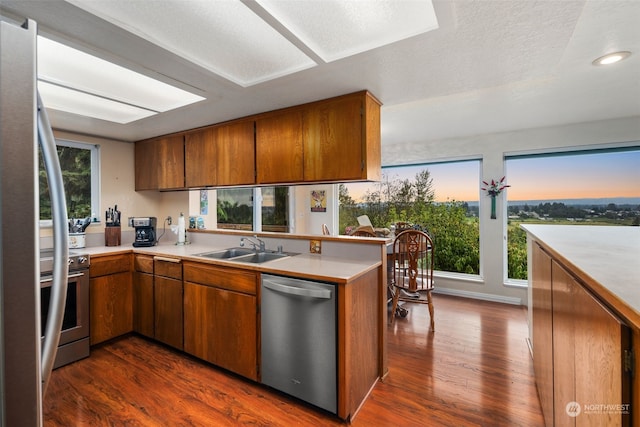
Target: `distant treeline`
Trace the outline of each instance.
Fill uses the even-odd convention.
[[[522,204],[509,204],[508,211],[510,215],[523,213],[527,214],[533,212],[541,216],[547,216],[555,218],[585,218],[593,216],[608,216],[615,217],[624,214],[635,216],[640,210],[640,206],[628,204],[622,205],[618,205],[611,203],[604,205],[567,205],[561,202],[547,202],[536,205]]]

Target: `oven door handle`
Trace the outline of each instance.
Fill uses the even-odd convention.
[[[53,276],[51,275],[45,275],[47,276],[42,276],[40,279],[40,283],[41,285],[47,283],[49,283],[53,281]],[[84,276],[84,272],[78,272],[80,273],[76,273],[70,274],[68,276],[68,280]]]
[[[44,397],[50,378],[58,348],[65,309],[67,289],[69,252],[68,247],[68,225],[66,201],[62,176],[56,145],[51,126],[43,103],[38,92],[37,97],[37,120],[38,138],[49,185],[51,200],[53,232],[54,265],[49,308],[44,332],[44,341],[42,345],[41,368],[42,393]]]

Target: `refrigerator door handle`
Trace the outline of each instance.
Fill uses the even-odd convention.
[[[323,289],[310,289],[302,288],[294,286],[288,286],[283,284],[277,283],[267,279],[263,279],[263,286],[268,289],[285,294],[301,296],[320,299],[331,299],[331,291]]]
[[[42,394],[46,391],[55,359],[60,338],[66,299],[68,275],[68,225],[66,201],[62,176],[54,137],[45,108],[38,92],[37,99],[37,123],[39,144],[41,148],[50,191],[52,210],[54,261],[50,303],[47,318],[42,354],[41,374],[42,378]]]

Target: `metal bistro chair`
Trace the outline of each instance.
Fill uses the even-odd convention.
[[[434,332],[434,311],[431,293],[434,288],[433,272],[434,266],[434,247],[431,239],[427,233],[418,230],[408,229],[398,234],[394,241],[393,247],[391,292],[392,296],[391,323],[393,323],[399,300],[407,302],[422,303],[428,304],[430,316],[430,330]]]

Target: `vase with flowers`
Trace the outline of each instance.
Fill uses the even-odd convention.
[[[487,191],[487,195],[491,197],[491,219],[496,219],[496,197],[506,188],[511,186],[505,183],[505,175],[499,180],[494,180],[492,179],[490,183],[486,181],[481,182],[486,186],[480,189]]]

